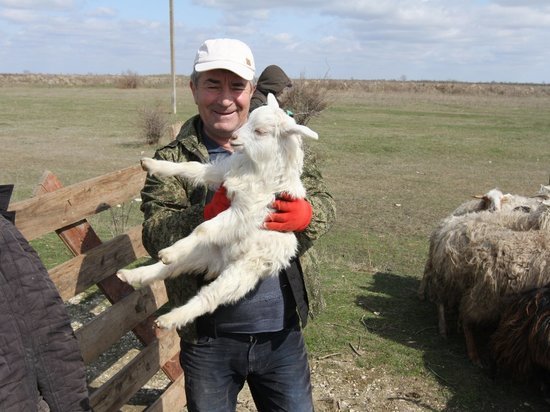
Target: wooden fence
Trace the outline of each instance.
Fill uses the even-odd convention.
[[[94,412],[112,412],[120,409],[161,369],[172,382],[154,403],[146,408],[148,412],[181,410],[185,404],[185,396],[183,388],[183,375],[179,362],[179,337],[175,331],[160,331],[154,328],[155,311],[167,302],[166,291],[162,282],[137,290],[118,279],[114,273],[140,258],[148,256],[141,242],[141,226],[130,228],[124,233],[104,243],[100,239],[86,219],[95,214],[130,200],[138,194],[144,183],[145,173],[138,165],[65,187],[51,172],[45,172],[34,197],[10,205],[8,210],[16,213],[15,225],[29,241],[55,231],[74,257],[51,269],[49,273],[64,302],[96,285],[113,305],[75,331],[85,364],[90,364],[131,330],[144,346],[135,357],[98,388],[90,388],[90,400]]]

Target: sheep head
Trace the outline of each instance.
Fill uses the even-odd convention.
[[[482,210],[497,211],[501,210],[502,203],[507,202],[510,195],[504,195],[499,189],[493,189],[483,195],[478,195],[472,196],[477,199],[481,199],[483,203]]]
[[[544,185],[540,185],[540,188],[538,193],[533,196],[533,197],[540,198],[543,203],[550,205],[550,184],[546,186]]]

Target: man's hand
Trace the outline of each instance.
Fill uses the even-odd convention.
[[[286,193],[282,193],[273,203],[272,206],[275,211],[268,216],[265,222],[265,227],[270,230],[286,232],[300,232],[306,229],[311,221],[312,215],[312,208],[309,202],[304,199],[295,199]]]
[[[203,215],[205,220],[209,220],[213,218],[230,207],[231,203],[230,199],[227,196],[227,191],[226,189],[222,184],[214,194],[210,202],[206,204],[204,208]]]

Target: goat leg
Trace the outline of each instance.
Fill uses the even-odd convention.
[[[148,285],[158,280],[163,280],[173,275],[174,267],[165,265],[161,261],[151,265],[143,266],[132,269],[120,269],[116,274],[119,279],[138,288],[144,285]]]
[[[438,303],[437,307],[438,313],[438,325],[439,333],[442,337],[447,338],[447,327],[445,315],[445,307],[443,303]]]
[[[159,317],[155,322],[157,327],[165,329],[179,328],[187,324],[203,314],[211,313],[220,305],[236,302],[252,290],[259,280],[267,275],[264,273],[259,276],[255,271],[255,266],[242,265],[241,262],[230,265],[213,281],[199,290],[197,294],[193,297],[184,305],[173,309],[168,313]]]
[[[142,158],[141,163],[142,169],[148,172],[149,175],[160,177],[165,177],[178,176],[189,181],[195,185],[203,184],[214,185],[218,185],[222,183],[230,165],[228,161],[214,163],[202,163],[194,161],[178,163],[168,161],[149,158]]]
[[[464,333],[468,356],[471,362],[475,365],[481,367],[482,365],[481,359],[478,352],[474,334],[471,327],[469,326],[468,322],[464,321],[463,324],[463,333]]]

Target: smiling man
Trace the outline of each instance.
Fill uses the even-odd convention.
[[[180,362],[185,373],[185,387],[188,411],[235,411],[238,394],[246,381],[259,411],[279,411],[306,412],[313,411],[309,366],[301,329],[312,315],[323,305],[319,289],[319,280],[312,247],[314,241],[328,230],[334,219],[334,201],[327,191],[310,153],[306,151],[302,179],[307,191],[307,199],[291,199],[284,195],[273,203],[274,212],[265,224],[266,230],[295,231],[299,241],[299,258],[277,276],[262,280],[255,289],[235,304],[223,306],[178,331],[181,338]],[[203,163],[232,155],[230,140],[233,133],[246,122],[254,87],[255,66],[252,52],[246,44],[234,39],[211,39],[202,44],[197,52],[189,84],[199,113],[185,122],[175,140],[155,153],[155,158],[177,162],[198,161]],[[144,214],[143,243],[152,257],[157,257],[159,250],[190,234],[195,227],[231,206],[223,185],[219,188],[195,187],[177,178],[163,178],[147,177],[142,193],[142,210]],[[183,274],[175,279],[166,281],[171,307],[180,306],[188,301],[205,282],[200,275]]]

